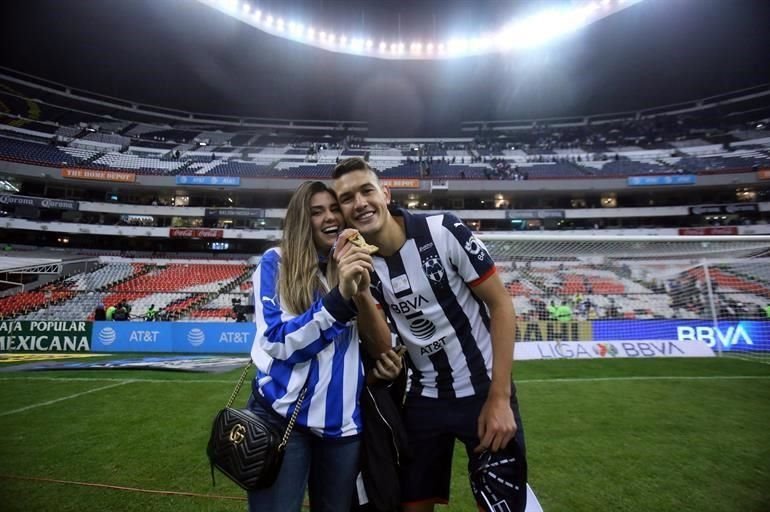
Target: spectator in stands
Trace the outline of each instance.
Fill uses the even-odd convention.
[[[148,321],[155,321],[157,318],[157,311],[154,304],[151,304],[149,308],[147,310],[145,314],[145,320]]]
[[[249,511],[253,512],[274,511],[300,512],[305,491],[309,487],[310,510],[350,511],[359,466],[360,430],[359,392],[364,384],[364,371],[360,353],[359,333],[367,351],[378,359],[373,373],[379,377],[395,377],[400,370],[400,358],[391,348],[391,334],[384,319],[377,310],[369,289],[372,258],[363,248],[350,248],[338,262],[328,258],[345,224],[333,191],[320,181],[307,181],[300,186],[289,201],[280,247],[265,252],[253,277],[256,335],[251,354],[257,369],[249,408],[284,431],[303,389],[307,390],[296,422],[297,426],[291,434],[277,481],[268,489],[248,492]]]
[[[770,320],[770,303],[769,303],[764,307],[764,311],[766,319]]]
[[[106,320],[106,313],[105,308],[103,303],[99,303],[96,307],[94,311],[94,321],[102,321]]]
[[[114,320],[114,314],[117,309],[116,305],[112,305],[107,308],[106,312],[105,317],[106,320],[110,321]]]
[[[337,165],[333,172],[334,184],[345,219],[350,226],[359,230],[368,243],[378,246],[371,278],[373,295],[387,313],[409,352],[410,384],[404,404],[404,421],[413,458],[403,466],[401,498],[404,512],[432,511],[435,503],[448,501],[453,447],[457,438],[463,442],[470,460],[469,471],[482,455],[505,472],[516,462],[504,454],[515,435],[522,450],[524,441],[515,389],[511,378],[515,325],[515,314],[512,302],[485,247],[458,218],[450,214],[413,214],[403,209],[389,209],[390,191],[381,185],[375,172],[361,158],[349,158]],[[510,504],[496,504],[501,509],[509,509]],[[511,485],[511,495],[502,497],[513,499],[515,492]]]

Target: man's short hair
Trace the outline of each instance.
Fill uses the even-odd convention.
[[[348,173],[355,171],[364,170],[373,171],[372,167],[361,157],[350,157],[339,162],[335,167],[332,173],[332,178],[336,179]]]

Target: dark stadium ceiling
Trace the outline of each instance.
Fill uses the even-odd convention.
[[[4,4],[0,24],[0,65],[85,90],[142,103],[205,113],[298,119],[349,119],[369,122],[369,136],[405,137],[457,135],[461,121],[539,118],[635,110],[698,98],[769,82],[770,0],[645,0],[551,43],[524,51],[432,61],[391,61],[329,52],[265,33],[195,0],[66,1],[56,0],[29,0]],[[312,19],[329,26],[370,27],[376,38],[392,31],[401,19],[401,33],[411,35],[418,29],[440,34],[438,27],[457,27],[472,35],[500,20],[574,2],[465,0],[381,1],[331,0],[263,0],[260,9],[279,9],[289,19]]]

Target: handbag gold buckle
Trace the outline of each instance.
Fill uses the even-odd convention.
[[[231,430],[229,436],[230,441],[237,445],[241,443],[244,439],[246,430],[245,426],[239,423],[234,426]]]

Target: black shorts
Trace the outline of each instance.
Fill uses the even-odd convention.
[[[408,397],[405,402],[404,413],[404,421],[412,457],[402,470],[401,486],[402,492],[402,503],[430,502],[437,503],[448,503],[449,497],[453,452],[456,438],[464,444],[470,459],[474,450],[480,442],[477,433],[477,421],[486,399],[486,393],[470,397],[447,399],[438,399],[422,397]],[[511,399],[511,405],[518,428],[516,438],[524,450],[524,430],[514,392]]]

